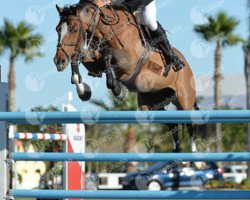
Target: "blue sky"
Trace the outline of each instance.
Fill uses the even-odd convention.
[[[22,58],[18,59],[15,64],[16,74],[16,108],[23,111],[29,110],[32,106],[54,104],[60,108],[62,103],[67,101],[67,91],[73,91],[75,97],[74,103],[79,110],[88,109],[90,104],[84,103],[77,99],[75,88],[70,82],[70,72],[69,68],[62,73],[58,73],[53,63],[53,59],[56,48],[57,36],[55,31],[55,27],[59,20],[57,12],[55,8],[55,4],[64,5],[79,2],[76,0],[6,0],[0,2],[0,25],[3,25],[3,18],[9,19],[15,23],[24,20],[34,25],[35,31],[41,33],[44,37],[46,41],[41,50],[46,54],[44,58],[37,58],[31,63],[25,64]],[[248,33],[247,13],[246,6],[246,0],[164,0],[157,0],[158,10],[158,19],[166,29],[172,33],[169,37],[171,44],[183,52],[190,64],[195,74],[200,75],[212,75],[214,66],[214,45],[203,43],[193,30],[195,24],[200,24],[207,20],[203,17],[203,13],[214,14],[221,10],[228,12],[231,15],[242,21],[235,32],[247,39]],[[243,57],[242,46],[224,48],[222,65],[224,74],[243,74]],[[97,99],[108,100],[104,79],[95,79],[83,75],[85,81],[92,87],[93,93],[93,98]],[[8,52],[0,58],[0,62],[3,67],[3,81],[7,81],[8,63]],[[82,66],[81,70],[82,74],[86,74],[86,70]]]

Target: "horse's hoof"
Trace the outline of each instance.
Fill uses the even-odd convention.
[[[78,94],[79,98],[83,101],[87,101],[91,99],[92,94],[90,86],[85,83],[82,83],[84,88],[84,93],[82,94]]]
[[[206,168],[206,163],[204,162],[194,162],[195,167],[199,170],[202,170]],[[196,153],[200,153],[197,151],[193,151],[191,152],[195,154]]]
[[[120,89],[119,87],[119,93],[114,96],[119,100],[124,101],[128,98],[129,92],[129,91],[126,86],[125,86],[121,84],[119,85]]]
[[[202,170],[206,168],[206,163],[204,162],[194,162],[195,166],[198,170]]]
[[[183,162],[181,163],[183,167],[185,166],[186,167],[190,167],[191,163],[187,161],[188,162]]]

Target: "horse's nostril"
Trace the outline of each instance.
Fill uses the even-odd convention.
[[[66,61],[65,59],[62,59],[61,63],[62,62],[63,65]]]

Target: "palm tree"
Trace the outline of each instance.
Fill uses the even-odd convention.
[[[3,47],[4,45],[4,41],[2,37],[0,37],[0,54],[2,54],[4,49]]]
[[[250,37],[244,47],[245,64],[245,73],[246,81],[247,97],[247,109],[250,110]],[[250,152],[250,123],[248,123],[247,134],[247,143],[248,147],[247,148],[248,152]],[[250,178],[250,163],[248,163],[248,178]]]
[[[245,74],[246,80],[247,98],[247,109],[250,110],[250,0],[248,0],[248,7],[249,15],[248,19],[249,29],[249,36],[248,40],[245,44],[244,47],[245,65]],[[250,123],[248,123],[247,134],[247,149],[249,153],[250,151]],[[249,179],[250,177],[250,163],[248,163],[248,171],[247,173]]]
[[[38,47],[42,44],[42,36],[39,34],[33,34],[34,28],[24,22],[21,22],[16,26],[9,21],[5,19],[3,27],[0,30],[0,54],[3,54],[5,50],[9,50],[10,54],[9,55],[9,73],[8,77],[9,89],[9,111],[13,112],[15,109],[15,74],[14,67],[15,61],[19,55],[25,57],[25,62],[31,61],[34,57],[43,55],[38,51]]]
[[[211,16],[208,17],[208,23],[201,25],[195,26],[195,30],[205,41],[212,42],[216,42],[215,57],[215,62],[214,79],[215,83],[214,90],[215,96],[214,94],[215,107],[216,111],[221,109],[222,87],[221,88],[222,80],[221,68],[222,52],[222,48],[226,46],[232,46],[237,44],[243,41],[241,37],[233,32],[239,23],[235,18],[229,16],[224,12],[219,12],[215,17]],[[216,138],[219,138],[221,133],[221,124],[217,122],[216,127]],[[218,139],[216,144],[216,148],[217,152],[222,152],[222,148],[221,141]]]

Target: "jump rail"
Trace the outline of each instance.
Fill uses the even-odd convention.
[[[196,162],[203,161],[210,162],[215,161],[213,162],[224,161],[230,162],[237,161],[250,161],[250,153],[151,153],[153,154],[147,153],[83,153],[85,154],[77,153],[12,153],[10,158],[16,161],[82,161],[91,162],[89,161],[98,162],[117,162],[121,161],[132,162],[168,162],[177,161],[175,162],[190,161]]]
[[[250,123],[250,110],[239,110],[217,111],[208,111],[167,111],[125,111],[95,112],[46,112],[15,112],[11,113],[7,112],[0,112],[0,121],[4,121],[12,123],[23,124],[46,124],[77,123],[94,124],[92,123],[105,124],[132,123],[168,123],[166,124],[176,123],[233,123],[237,122],[242,123]]]
[[[169,112],[161,111],[157,112],[153,111],[147,112],[136,111],[120,112],[82,112],[60,113],[56,112],[52,113],[0,113],[0,122],[4,121],[12,123],[27,124],[83,123],[100,124],[135,123],[214,123],[218,122],[233,123],[237,122],[246,123],[250,123],[250,111],[246,110],[240,110],[238,111],[167,111]],[[64,190],[18,190],[15,189],[8,191],[8,197],[21,198],[45,198],[49,199],[56,198],[73,198],[106,199],[249,199],[250,195],[250,191],[237,190],[231,191],[78,191],[72,190],[68,191]],[[250,162],[250,153],[180,153],[179,154],[169,153],[160,154],[158,153],[147,154],[143,153],[133,154],[119,154],[115,153],[110,154],[98,153],[74,154],[56,153],[13,153],[9,154],[11,159],[15,161],[79,161],[109,162],[122,161],[126,160],[128,162],[134,161],[143,162],[178,161],[176,162],[189,161],[246,161]]]
[[[46,198],[50,199],[73,198],[96,199],[240,199],[249,199],[249,191],[243,191],[239,190],[231,191],[78,191],[56,190],[52,190],[48,191],[44,190],[11,190],[10,195],[16,198]]]

